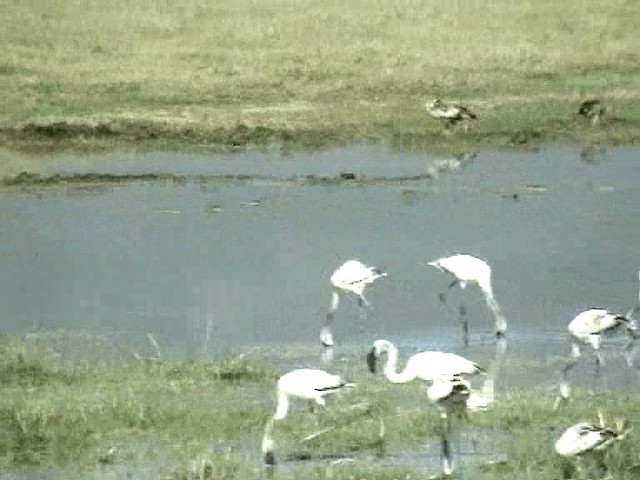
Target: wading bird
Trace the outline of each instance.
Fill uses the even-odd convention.
[[[471,255],[465,254],[457,254],[452,256],[440,258],[426,263],[452,276],[454,280],[449,286],[450,289],[457,285],[464,289],[470,283],[476,285],[482,293],[488,306],[492,311],[495,319],[494,328],[496,336],[501,336],[505,334],[507,330],[507,322],[499,304],[496,300],[493,293],[491,277],[491,267],[484,261]],[[468,325],[465,317],[466,311],[463,305],[460,309],[466,341],[468,331]],[[442,303],[446,303],[446,296],[443,292],[440,296]]]
[[[593,126],[599,124],[600,120],[604,115],[606,110],[604,106],[599,99],[591,99],[582,102],[579,107],[577,114],[591,122]]]
[[[555,444],[555,449],[558,454],[569,457],[578,456],[588,452],[600,452],[608,450],[614,443],[625,438],[631,430],[624,419],[617,419],[615,428],[606,428],[604,422],[604,418],[599,410],[598,415],[599,415],[600,425],[586,422],[580,422],[568,428],[564,432]]]
[[[453,471],[452,437],[453,431],[451,420],[452,415],[457,416],[458,420],[464,419],[468,421],[467,404],[471,394],[471,388],[469,382],[458,376],[453,377],[434,380],[427,392],[428,397],[437,407],[440,412],[441,422],[442,471],[444,475],[451,475]]]
[[[287,415],[291,397],[309,400],[312,405],[325,405],[324,395],[338,392],[345,388],[356,386],[351,383],[344,382],[339,376],[330,374],[322,370],[312,369],[298,369],[281,376],[277,383],[277,406],[275,415],[267,421],[262,442],[262,448],[265,464],[270,466],[275,464],[273,430],[275,421],[284,419]]]
[[[477,374],[486,373],[486,370],[470,360],[455,354],[437,351],[426,351],[417,353],[409,358],[402,372],[397,372],[398,354],[398,349],[390,342],[386,340],[376,340],[367,356],[367,362],[371,372],[375,373],[377,369],[377,363],[382,355],[386,353],[387,357],[384,367],[384,374],[391,383],[406,383],[416,379],[432,381]]]
[[[451,104],[445,104],[441,99],[436,99],[426,103],[426,109],[429,115],[434,118],[447,121],[446,122],[447,129],[448,128],[466,120],[472,120],[477,118],[477,116],[467,108],[458,104],[453,103]]]
[[[375,267],[367,266],[357,260],[349,260],[339,267],[332,275],[330,279],[332,287],[332,294],[331,303],[326,315],[325,322],[320,332],[320,339],[323,345],[329,347],[334,344],[331,328],[335,312],[339,305],[341,293],[349,292],[356,294],[361,317],[364,317],[369,303],[364,296],[364,290],[367,285],[372,283],[377,279],[388,275]]]
[[[610,332],[622,326],[626,328],[628,334],[632,340],[635,336],[635,323],[628,318],[634,309],[630,311],[628,316],[619,315],[610,313],[608,310],[600,308],[592,308],[577,315],[568,325],[568,329],[573,339],[571,356],[577,359],[581,354],[580,344],[590,344],[594,351],[595,360],[598,367],[602,364],[602,359],[600,354],[601,336],[603,333]]]
[[[471,394],[470,384],[463,376],[486,373],[485,369],[465,358],[455,354],[436,351],[429,351],[417,353],[410,357],[403,371],[397,373],[398,350],[392,343],[386,340],[376,340],[367,357],[367,362],[371,373],[376,373],[378,361],[383,354],[387,355],[384,372],[388,380],[393,383],[404,383],[419,379],[431,382],[427,390],[427,395],[439,410],[441,418],[441,436],[443,471],[444,475],[450,475],[453,469],[452,450],[451,445],[452,431],[451,416],[455,414],[459,418],[467,418],[467,402]]]

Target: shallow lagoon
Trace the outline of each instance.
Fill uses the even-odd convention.
[[[486,151],[460,159],[394,152],[377,145],[361,145],[311,153],[250,152],[221,157],[160,154],[83,159],[70,157],[40,169],[39,174],[104,173],[133,176],[143,173],[174,175],[153,181],[132,178],[124,182],[62,181],[50,186],[22,185],[1,189],[0,320],[3,332],[42,334],[58,330],[102,335],[116,357],[129,358],[132,351],[153,353],[147,334],[157,340],[164,357],[189,357],[263,354],[278,361],[283,368],[323,365],[359,377],[365,363],[360,361],[374,338],[386,338],[399,345],[402,357],[424,348],[459,352],[487,366],[498,364],[497,393],[505,399],[511,387],[534,386],[553,393],[570,347],[565,328],[575,313],[599,305],[624,313],[637,301],[640,236],[640,167],[637,149],[618,147],[586,157],[575,148],[547,146],[536,152]],[[441,305],[437,295],[446,289],[449,280],[424,262],[453,252],[468,252],[488,260],[494,271],[494,290],[510,322],[506,356],[496,360],[491,316],[476,290],[451,290],[450,302],[466,302],[471,333],[470,345],[465,348],[458,319]],[[330,364],[322,360],[318,332],[330,298],[329,275],[342,261],[354,257],[387,270],[389,276],[367,291],[373,308],[366,322],[358,320],[355,302],[346,300],[336,314],[334,329],[336,345]],[[637,383],[637,359],[629,369],[622,336],[604,342],[605,375],[594,380],[589,357],[573,374],[576,382],[598,390]],[[408,456],[388,456],[389,462],[414,463]]]

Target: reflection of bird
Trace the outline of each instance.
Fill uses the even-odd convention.
[[[384,369],[385,374],[388,380],[393,383],[406,383],[418,378],[431,382],[427,391],[428,398],[439,408],[442,421],[441,432],[443,471],[444,475],[450,475],[453,469],[451,442],[452,427],[451,422],[451,416],[455,414],[459,418],[467,418],[467,402],[471,394],[470,384],[463,376],[486,373],[485,369],[465,358],[454,354],[436,351],[429,351],[417,353],[410,357],[403,371],[397,373],[398,350],[392,343],[386,340],[376,340],[367,357],[367,362],[371,372],[375,373],[379,358],[386,353],[387,357]]]
[[[477,116],[467,108],[458,104],[453,103],[449,104],[445,104],[441,99],[435,99],[426,104],[426,109],[429,115],[437,119],[441,119],[447,121],[447,127],[455,125],[465,120],[477,119]]]
[[[610,313],[608,310],[600,308],[592,308],[577,315],[568,325],[568,329],[573,338],[572,349],[572,355],[575,359],[581,355],[580,344],[590,344],[593,348],[597,366],[599,366],[602,361],[600,353],[601,335],[603,333],[611,331],[621,326],[625,326],[630,336],[634,336],[635,327],[634,323],[625,316]]]
[[[600,425],[596,425],[588,422],[580,422],[568,428],[556,442],[555,446],[556,452],[563,456],[577,456],[589,452],[605,451],[609,448],[617,441],[624,439],[631,430],[626,425],[625,420],[618,420],[617,424],[615,428],[608,428],[604,426],[604,421],[602,416],[599,412],[600,418]]]
[[[597,125],[604,114],[606,109],[598,99],[591,99],[582,102],[579,107],[577,114],[588,120],[590,120],[593,125]]]
[[[458,284],[464,289],[468,283],[476,284],[484,296],[487,304],[493,312],[495,320],[494,328],[496,336],[501,336],[506,333],[507,327],[507,323],[500,306],[496,300],[493,293],[491,278],[491,267],[484,261],[471,255],[463,254],[457,254],[452,256],[440,258],[430,262],[428,264],[454,277],[454,281],[449,285],[449,289]],[[467,330],[467,325],[466,320],[463,320],[463,326],[466,336]],[[443,302],[447,302],[444,292],[440,297]],[[465,313],[464,308],[461,308],[461,315]]]
[[[325,405],[324,395],[337,392],[346,387],[351,387],[355,384],[346,383],[338,376],[330,374],[322,370],[312,369],[298,369],[285,374],[278,380],[277,389],[277,406],[275,415],[267,422],[262,443],[262,452],[265,456],[265,464],[270,465],[275,465],[275,457],[273,452],[275,443],[272,434],[274,422],[285,418],[288,412],[290,398],[295,397],[308,400],[318,405]]]
[[[357,260],[349,260],[337,269],[332,275],[330,280],[332,287],[332,295],[331,304],[327,313],[325,322],[320,333],[320,339],[323,345],[328,346],[333,346],[333,337],[331,331],[331,326],[334,314],[339,305],[340,297],[341,292],[350,292],[356,295],[358,300],[358,305],[360,309],[361,315],[365,313],[365,309],[369,304],[363,294],[365,287],[380,277],[385,277],[388,275],[377,268],[367,266]]]

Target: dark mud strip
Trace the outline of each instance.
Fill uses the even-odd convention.
[[[381,177],[357,176],[352,173],[343,173],[333,176],[307,175],[284,177],[248,174],[200,175],[184,175],[144,173],[138,174],[114,174],[94,173],[72,174],[56,174],[49,176],[44,176],[34,173],[23,172],[15,176],[2,179],[0,185],[7,187],[16,186],[54,186],[64,184],[121,184],[131,182],[173,182],[181,185],[188,182],[211,183],[224,183],[251,184],[255,182],[274,184],[290,184],[307,186],[314,185],[362,185],[395,184],[433,180],[436,176],[432,173],[392,177]]]
[[[461,155],[455,158],[435,161],[426,167],[424,172],[409,175],[385,176],[369,176],[344,171],[334,175],[327,175],[309,174],[286,176],[254,174],[183,174],[161,173],[128,173],[124,174],[106,173],[80,173],[43,175],[24,171],[12,177],[6,177],[0,180],[0,186],[53,186],[61,184],[120,184],[130,182],[173,182],[179,184],[194,182],[205,184],[217,183],[249,185],[256,183],[279,185],[291,184],[298,186],[329,185],[358,185],[397,184],[435,180],[441,174],[457,171],[465,167],[475,158],[477,153]]]

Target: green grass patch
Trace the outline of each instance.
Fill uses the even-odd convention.
[[[99,337],[55,334],[49,340],[43,336],[0,336],[0,468],[9,473],[29,468],[36,472],[57,471],[69,478],[98,478],[106,472],[121,472],[123,468],[133,468],[139,478],[210,479],[252,479],[264,474],[260,446],[265,424],[275,411],[275,384],[281,372],[277,359],[262,352],[219,360],[134,360],[106,361],[93,357],[91,362],[62,353],[82,351],[80,343],[100,345]],[[311,414],[305,401],[293,401],[289,416],[274,426],[275,452],[280,464],[273,473],[275,479],[415,479],[437,471],[438,457],[421,460],[427,444],[438,447],[441,424],[438,412],[427,400],[424,384],[391,385],[380,377],[341,362],[333,367],[347,370],[357,387],[327,398],[327,406]],[[468,443],[475,441],[489,463],[471,457],[464,469],[473,478],[499,478],[543,480],[602,478],[607,471],[612,478],[633,479],[640,468],[640,456],[634,447],[640,439],[636,429],[607,455],[578,462],[557,456],[552,446],[564,429],[581,420],[597,422],[597,407],[610,423],[617,417],[629,418],[633,427],[640,414],[640,402],[634,388],[614,392],[592,393],[575,386],[572,400],[553,411],[554,394],[545,388],[514,388],[500,395],[490,410],[470,414],[470,423],[461,430]],[[526,367],[510,359],[510,375]],[[560,360],[548,359],[553,365]]]

